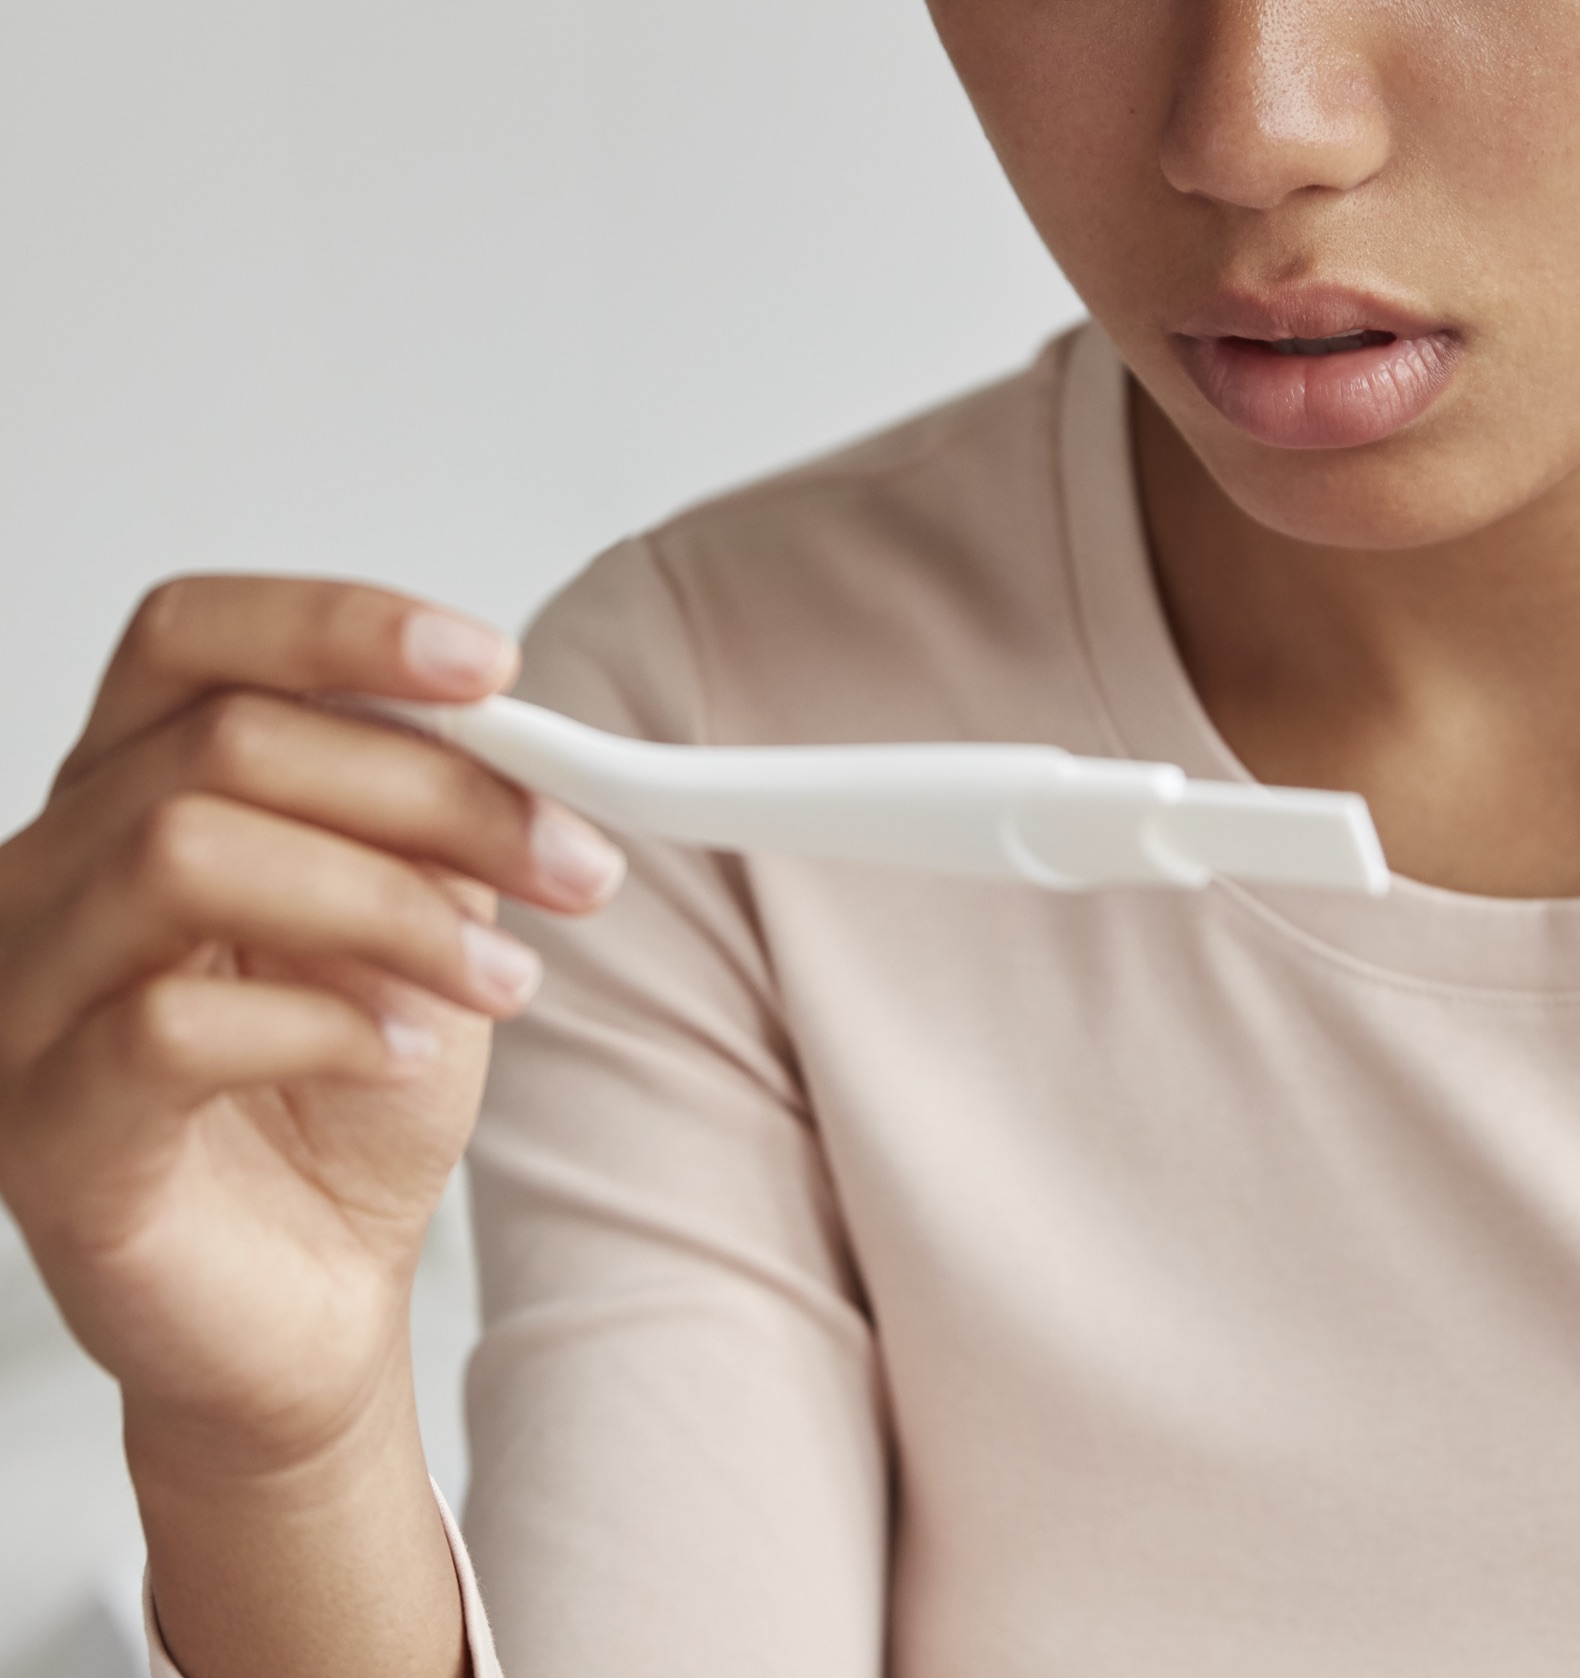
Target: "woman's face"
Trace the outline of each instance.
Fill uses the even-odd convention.
[[[936,23],[1017,191],[1051,251],[1152,397],[1231,498],[1261,523],[1307,542],[1382,550],[1448,541],[1580,491],[1580,0],[930,0]]]

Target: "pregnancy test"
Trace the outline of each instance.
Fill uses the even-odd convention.
[[[635,740],[586,726],[551,710],[501,696],[463,707],[357,697],[355,704],[453,745],[521,786],[553,796],[607,828],[723,851],[789,854],[928,868],[959,874],[1018,879],[1063,892],[1138,885],[1199,889],[1221,877],[1382,896],[1390,875],[1365,800],[1353,794],[1190,779],[1175,765],[1078,756],[1049,745],[972,743],[757,746],[686,746]]]

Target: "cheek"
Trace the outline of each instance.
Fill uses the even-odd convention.
[[[941,38],[1005,171],[1039,233],[1079,290],[1086,257],[1101,268],[1105,248],[1125,241],[1127,216],[1117,212],[1137,202],[1141,185],[1156,168],[1159,104],[1163,94],[1163,12],[1156,0],[935,0],[931,8]]]
[[[1384,70],[1396,116],[1393,155],[1384,185],[1424,230],[1431,215],[1462,239],[1468,263],[1517,295],[1533,296],[1549,279],[1574,273],[1567,256],[1580,246],[1580,12],[1573,0],[1479,0],[1442,8],[1435,27],[1401,42]]]

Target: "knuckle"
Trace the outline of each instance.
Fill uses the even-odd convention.
[[[475,845],[518,847],[529,830],[532,806],[531,795],[508,786],[457,753],[441,753],[431,788],[431,808],[433,819]]]
[[[134,612],[126,633],[125,642],[140,662],[157,668],[173,663],[172,652],[181,639],[181,631],[191,590],[191,578],[178,577],[166,580],[149,590],[142,598]]]
[[[197,762],[205,782],[227,789],[250,787],[278,748],[280,728],[275,706],[260,695],[242,692],[230,692],[213,696],[200,706],[195,721]]]
[[[412,869],[393,861],[376,866],[367,878],[363,908],[374,942],[398,948],[431,948],[438,942],[448,914],[432,889]]]
[[[323,645],[328,649],[355,647],[365,643],[372,628],[382,620],[378,597],[371,591],[360,586],[325,582],[316,584],[309,599],[306,603]]]
[[[132,1000],[127,1008],[124,1035],[124,1056],[130,1068],[137,1073],[158,1077],[191,1075],[199,1065],[206,1031],[187,988],[168,978],[151,981]]]
[[[140,887],[161,903],[174,907],[191,902],[214,870],[221,846],[215,803],[200,795],[179,792],[156,803],[146,815],[134,845],[133,872]]]

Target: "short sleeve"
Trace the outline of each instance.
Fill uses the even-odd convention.
[[[528,1015],[500,1030],[471,1165],[485,1329],[468,1378],[474,1468],[466,1524],[506,1674],[516,1678],[871,1678],[881,1671],[890,1489],[877,1356],[820,1141],[776,1005],[771,956],[755,921],[748,874],[739,860],[621,836],[632,866],[615,903],[584,921],[514,907],[506,919],[544,954],[548,976]],[[526,639],[522,696],[626,735],[694,742],[708,739],[707,688],[689,636],[684,594],[654,547],[631,542],[603,557],[544,613]]]

